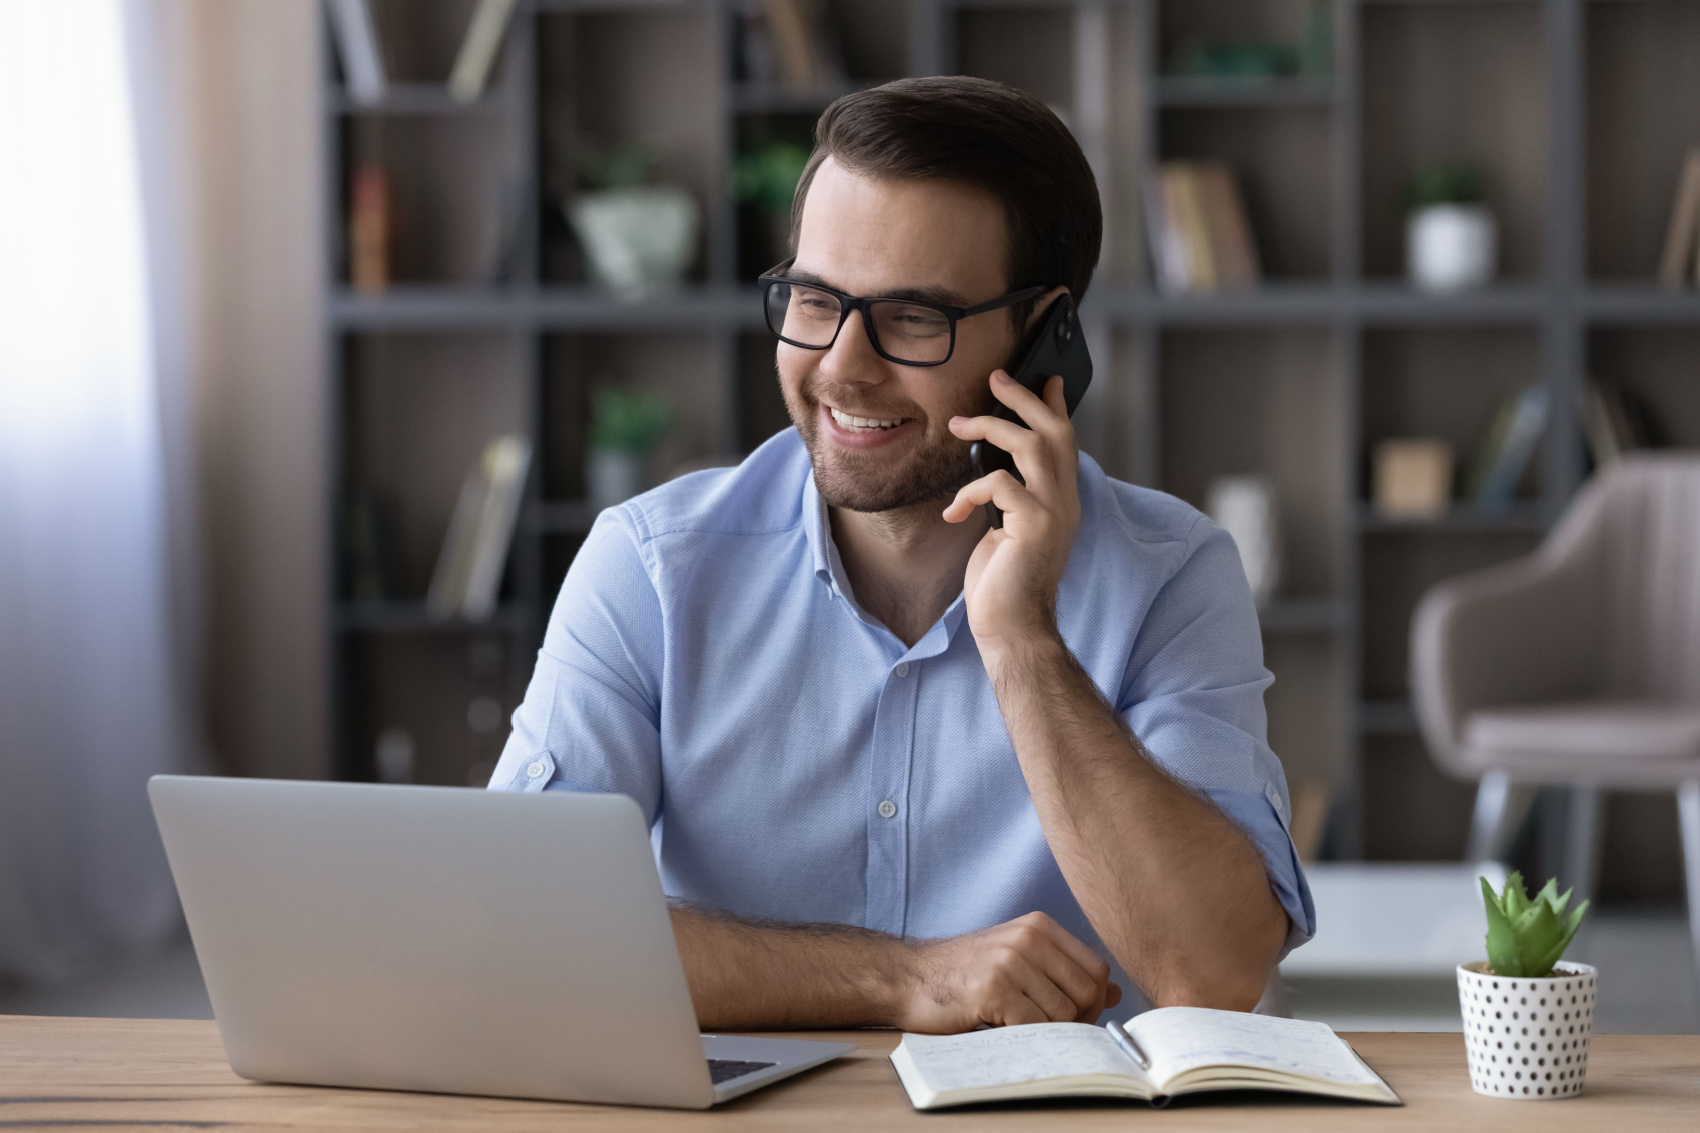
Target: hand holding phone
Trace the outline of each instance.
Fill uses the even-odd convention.
[[[1071,417],[1090,383],[1093,368],[1073,301],[1069,295],[1063,294],[1053,301],[1019,364],[1009,371],[1011,378],[1041,398],[1049,377],[1062,376],[1067,412]],[[1022,480],[1013,457],[1003,449],[983,440],[972,443],[970,451],[978,478],[1002,468]],[[988,502],[985,507],[993,528],[1003,527],[1003,511]],[[1000,404],[994,415],[1020,425],[1024,424],[1014,410]]]

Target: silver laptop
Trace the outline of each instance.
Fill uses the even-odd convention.
[[[850,1052],[850,1044],[699,1034],[645,825],[637,804],[623,796],[551,792],[523,795],[467,789],[157,776],[148,788],[230,1065],[243,1078],[278,1082],[692,1108],[708,1107]]]

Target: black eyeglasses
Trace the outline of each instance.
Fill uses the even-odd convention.
[[[1004,308],[1035,298],[1046,290],[1043,286],[1028,287],[976,306],[964,308],[911,299],[851,296],[817,284],[794,281],[781,275],[794,261],[789,259],[757,279],[764,288],[764,311],[769,330],[785,344],[818,351],[831,348],[851,311],[861,311],[864,328],[875,351],[888,361],[908,366],[935,366],[945,364],[953,354],[958,320]]]

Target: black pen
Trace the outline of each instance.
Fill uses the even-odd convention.
[[[1106,1023],[1106,1028],[1117,1042],[1134,1060],[1142,1070],[1148,1070],[1152,1067],[1149,1059],[1128,1031],[1120,1024],[1112,1020]]]

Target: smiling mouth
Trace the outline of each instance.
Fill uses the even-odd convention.
[[[846,413],[834,407],[829,407],[833,419],[840,427],[850,430],[874,431],[894,428],[904,423],[905,418],[891,419],[879,419],[858,416]]]

